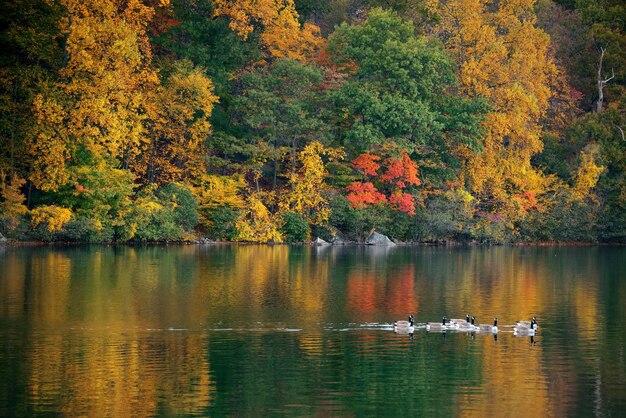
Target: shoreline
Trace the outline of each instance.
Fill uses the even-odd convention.
[[[395,245],[379,245],[362,242],[344,242],[340,244],[318,244],[313,241],[309,242],[279,243],[267,243],[236,241],[217,241],[204,239],[181,241],[158,241],[136,242],[98,242],[94,243],[84,242],[56,241],[49,242],[43,241],[20,241],[8,239],[6,242],[0,243],[0,247],[39,247],[104,246],[161,246],[208,245],[231,246],[239,245],[282,246],[311,247],[358,247],[362,246],[373,247],[476,247],[562,247],[625,246],[624,242],[607,243],[603,242],[578,242],[574,241],[560,242],[527,242],[493,243],[446,241],[438,241],[394,242]]]

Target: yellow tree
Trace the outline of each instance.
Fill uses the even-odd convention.
[[[67,36],[66,45],[67,63],[61,71],[62,82],[48,93],[35,99],[34,109],[38,122],[32,148],[35,157],[33,181],[42,190],[55,190],[70,180],[70,175],[66,169],[67,164],[80,164],[79,158],[90,160],[106,158],[126,168],[134,150],[147,140],[143,120],[155,111],[149,107],[159,81],[156,71],[151,68],[151,53],[146,28],[153,14],[153,9],[145,6],[138,0],[63,0],[62,4],[67,10],[67,19],[62,22],[62,28]]]
[[[338,149],[326,148],[318,141],[314,141],[305,147],[299,154],[300,169],[289,176],[290,190],[282,195],[282,199],[279,203],[279,208],[283,211],[290,211],[300,214],[310,223],[319,225],[328,220],[329,214],[328,200],[323,196],[327,188],[324,181],[328,174],[322,156],[327,156],[331,158],[343,158],[343,151]]]
[[[200,68],[195,68],[190,61],[182,61],[175,64],[170,75],[163,82],[156,95],[155,112],[147,123],[149,130],[149,142],[142,143],[138,151],[139,155],[132,159],[131,168],[144,182],[161,184],[199,179],[205,172],[204,149],[205,140],[211,134],[211,125],[209,121],[214,104],[219,99],[215,96],[212,82]]]
[[[298,20],[299,16],[296,10],[293,0],[215,0],[215,15],[229,18],[231,29],[245,39],[260,25],[260,41],[264,48],[267,56],[273,58],[289,58],[299,60],[304,60],[313,56],[322,41],[318,27],[308,23],[301,25]]]
[[[464,177],[467,186],[479,199],[479,205],[485,212],[502,215],[510,227],[523,215],[523,210],[517,203],[524,195],[531,199],[543,189],[543,175],[531,166],[531,157],[543,149],[541,138],[541,120],[548,108],[552,84],[556,77],[556,68],[548,54],[549,36],[535,25],[536,17],[533,10],[535,0],[431,0],[430,6],[440,17],[439,23],[434,30],[442,38],[459,65],[458,77],[463,91],[471,97],[486,97],[493,110],[484,120],[486,130],[483,153],[475,154],[458,150],[459,154],[466,157]]]

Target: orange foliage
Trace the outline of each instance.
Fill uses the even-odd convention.
[[[345,188],[349,193],[346,197],[354,208],[362,208],[370,204],[376,204],[386,202],[386,197],[376,189],[374,185],[370,182],[353,182]]]
[[[534,209],[536,210],[540,208],[539,207],[538,201],[535,193],[531,191],[527,191],[523,193],[514,196],[517,200],[519,202],[520,206],[524,212],[527,212]]]
[[[382,159],[378,156],[369,153],[365,153],[360,155],[352,161],[353,166],[358,170],[362,170],[363,174],[368,175],[375,176],[380,166],[376,161]]]
[[[385,158],[384,163],[385,172],[379,176],[378,172],[381,167],[377,162],[382,158],[369,152],[360,155],[352,161],[353,166],[367,176],[376,177],[382,181],[381,188],[390,189],[384,184],[391,185],[391,194],[387,196],[376,188],[372,182],[354,182],[345,189],[350,193],[346,196],[354,208],[362,208],[370,204],[388,202],[397,210],[411,215],[415,215],[415,196],[401,191],[410,185],[418,186],[422,183],[417,176],[418,170],[417,164],[413,162],[407,152],[402,151],[400,158]]]
[[[399,191],[389,196],[389,203],[399,211],[406,213],[412,216],[415,215],[415,201],[414,196],[409,194]]]
[[[404,188],[406,183],[417,186],[421,184],[420,180],[417,177],[417,173],[418,169],[416,163],[412,161],[407,153],[403,151],[400,159],[395,159],[389,158],[385,160],[385,164],[388,170],[381,176],[381,179],[392,184],[395,181],[400,188]]]
[[[268,56],[272,58],[290,58],[298,60],[304,60],[313,57],[316,51],[322,44],[322,40],[318,26],[306,23],[301,26],[298,20],[299,16],[296,10],[293,0],[215,0],[215,16],[224,16],[230,19],[230,28],[245,40],[256,29],[255,25],[259,25],[263,28],[260,36],[260,40]]]

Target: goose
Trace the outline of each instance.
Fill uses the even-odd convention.
[[[465,319],[450,319],[449,322],[450,326],[457,328],[461,325],[460,324],[470,323],[470,316],[471,315],[467,314]]]
[[[441,323],[435,322],[431,322],[427,323],[426,328],[427,330],[432,331],[439,331],[448,329],[448,325],[446,323],[447,318],[444,316]]]
[[[535,331],[538,327],[538,323],[535,316],[534,315],[531,321],[516,321],[516,326],[515,324],[514,328],[520,328],[520,329],[524,328],[531,329],[535,329]]]
[[[498,323],[498,318],[496,317],[495,316],[493,325],[485,324],[480,324],[478,327],[480,332],[489,332],[494,333],[494,334],[498,332],[497,321]]]
[[[397,332],[413,332],[414,330],[414,319],[413,315],[409,315],[408,320],[406,321],[402,320],[394,322],[394,331]]]
[[[474,325],[475,318],[476,317],[472,316],[469,322],[465,322],[457,323],[457,329],[464,331],[474,331],[478,330],[478,327]]]
[[[515,335],[535,335],[538,327],[538,324],[534,316],[530,322],[526,321],[517,321],[516,325],[513,329]]]

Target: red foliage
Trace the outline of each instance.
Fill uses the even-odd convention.
[[[414,197],[409,194],[401,192],[393,193],[389,198],[389,203],[398,210],[402,212],[406,213],[410,215],[415,215],[415,204]]]
[[[365,153],[360,155],[352,161],[353,166],[357,169],[362,171],[366,175],[370,175],[375,176],[380,166],[376,161],[380,160],[381,158],[375,155],[369,153]]]
[[[385,160],[385,164],[388,170],[381,176],[381,180],[391,183],[396,179],[402,178],[403,174],[403,165],[401,160],[398,160],[389,158]]]
[[[534,209],[539,209],[538,202],[535,193],[530,191],[527,191],[523,193],[516,195],[520,202],[521,206],[524,211],[528,211]]]
[[[412,161],[406,152],[402,152],[401,157],[397,159],[391,158],[384,159],[385,172],[378,177],[378,172],[381,166],[377,163],[381,158],[368,152],[360,155],[352,161],[354,167],[376,180],[392,185],[383,187],[392,193],[388,198],[376,188],[372,182],[355,182],[346,187],[348,193],[347,197],[353,208],[361,208],[369,205],[388,201],[395,209],[411,215],[415,215],[415,200],[413,196],[402,192],[408,185],[420,186],[421,182],[418,177],[418,168],[416,163]]]
[[[422,184],[417,176],[418,170],[416,163],[412,161],[407,153],[403,152],[400,159],[395,159],[389,158],[385,160],[385,164],[387,167],[387,171],[381,177],[382,180],[387,182],[392,183],[397,179],[402,180],[395,183],[401,188],[407,187],[405,183],[416,185]]]
[[[384,202],[387,200],[385,196],[377,190],[371,182],[353,182],[345,188],[350,193],[346,196],[353,208],[360,208],[364,207],[368,204],[375,204]]]
[[[402,156],[404,171],[404,180],[408,183],[417,186],[421,184],[421,182],[417,176],[418,172],[418,168],[416,163],[410,159],[409,155],[404,151]]]
[[[149,31],[152,36],[159,36],[166,32],[173,27],[179,26],[183,23],[173,18],[173,9],[171,3],[163,7],[158,0],[146,0],[145,3],[154,9],[154,16],[151,22]]]

